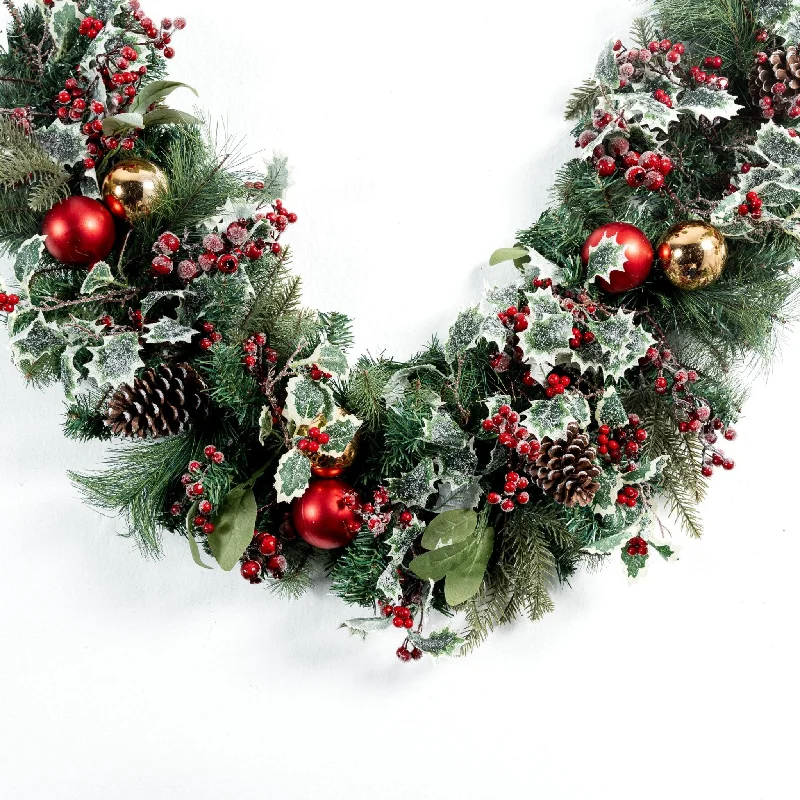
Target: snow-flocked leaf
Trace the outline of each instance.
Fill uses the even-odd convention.
[[[421,365],[413,367],[405,368],[395,371],[385,385],[381,396],[389,409],[400,407],[412,386],[412,375],[422,385],[421,390],[416,393],[417,397],[421,397],[431,409],[435,410],[443,404],[440,394],[441,388],[447,379],[445,375],[436,368],[430,365]]]
[[[618,88],[620,84],[619,70],[616,60],[616,54],[614,50],[615,39],[610,39],[603,48],[598,58],[594,72],[594,78],[600,84],[613,90]]]
[[[560,438],[565,434],[570,423],[577,422],[582,429],[589,425],[590,417],[590,409],[585,397],[581,394],[576,392],[569,392],[550,399],[532,401],[530,408],[522,416],[522,422],[536,438],[541,439],[545,437],[556,439]]]
[[[51,354],[61,355],[57,351],[67,343],[65,335],[56,323],[47,322],[43,314],[39,311],[25,327],[20,330],[15,330],[10,340],[13,361],[18,367],[24,364],[33,365],[44,356]]]
[[[322,382],[312,380],[307,374],[291,378],[287,385],[287,400],[285,408],[286,417],[298,426],[311,423],[321,414],[329,414],[333,407],[333,396],[330,389]]]
[[[433,459],[425,458],[412,470],[400,477],[389,481],[390,492],[396,500],[409,506],[424,507],[434,490],[435,473]]]
[[[355,416],[346,413],[339,409],[336,418],[324,426],[323,430],[330,438],[327,444],[321,446],[320,450],[323,454],[335,457],[342,456],[362,425],[362,421]]]
[[[620,547],[630,539],[631,535],[626,529],[601,538],[588,545],[584,548],[587,552],[594,554],[609,554]]]
[[[634,484],[646,483],[661,475],[666,465],[669,461],[669,455],[661,455],[652,460],[642,459],[635,470],[623,474],[623,479],[625,483]]]
[[[448,449],[463,449],[467,443],[468,437],[448,413],[437,410],[430,419],[426,419],[423,424],[423,439],[439,448]]]
[[[620,552],[621,559],[626,568],[628,577],[632,579],[639,577],[646,566],[650,554],[642,555],[637,554],[632,556],[628,554],[626,548],[623,547]]]
[[[454,477],[441,480],[438,486],[438,496],[432,511],[439,512],[445,512],[453,510],[468,510],[476,508],[484,494],[479,480],[473,477],[466,477],[460,482]]]
[[[311,464],[309,458],[299,450],[293,449],[282,456],[278,464],[275,477],[275,486],[278,502],[287,503],[303,494],[308,487],[311,476]]]
[[[693,114],[696,120],[705,117],[708,121],[713,123],[715,119],[730,120],[744,107],[736,103],[736,98],[725,90],[717,90],[711,89],[706,86],[697,86],[697,87],[685,90],[680,96],[677,110],[678,114],[684,112]]]
[[[617,495],[624,486],[624,482],[621,473],[615,469],[611,468],[605,468],[596,479],[600,486],[593,499],[591,509],[594,513],[604,517],[611,514],[614,514],[618,507],[617,500]]]
[[[392,621],[391,617],[379,616],[346,620],[340,627],[348,630],[352,635],[358,635],[365,639],[368,633],[385,630],[392,626]]]
[[[89,271],[81,287],[81,294],[90,295],[102,288],[116,282],[108,263],[102,261],[96,263]]]
[[[470,348],[474,345],[481,331],[483,320],[483,316],[477,306],[461,311],[450,329],[448,339],[445,345],[445,353],[448,361],[454,362]]]
[[[114,387],[134,382],[137,371],[145,366],[139,355],[139,337],[137,333],[132,332],[106,337],[101,345],[87,348],[93,355],[92,359],[86,366],[90,378],[96,381],[99,387],[109,386]]]
[[[260,444],[264,445],[267,439],[272,432],[273,428],[272,415],[272,409],[268,406],[265,405],[259,417],[259,440]]]
[[[75,366],[74,357],[81,348],[79,347],[67,347],[61,356],[60,378],[67,400],[74,401],[79,382],[81,378],[81,371]]]
[[[36,235],[25,241],[20,247],[15,256],[14,271],[16,277],[20,284],[22,294],[27,295],[29,284],[31,277],[39,267],[43,255],[46,237],[40,235]]]
[[[436,659],[441,657],[454,656],[458,654],[466,643],[466,639],[447,627],[431,632],[427,637],[413,631],[408,631],[408,637],[411,644],[423,652]]]
[[[624,408],[620,397],[613,386],[609,386],[604,391],[602,398],[598,401],[596,409],[595,417],[598,423],[608,425],[612,427],[625,426],[628,421],[628,415]]]
[[[657,100],[649,93],[637,91],[629,94],[622,94],[618,96],[620,109],[624,111],[627,119],[632,122],[639,122],[642,126],[667,132],[671,122],[675,122],[679,119],[677,109],[669,107]]]
[[[598,243],[589,247],[589,251],[586,281],[588,283],[598,278],[609,281],[611,272],[616,271],[624,272],[624,266],[627,260],[626,249],[628,244],[620,244],[616,233],[611,235],[605,233]]]
[[[402,563],[411,545],[422,532],[422,526],[416,521],[404,528],[396,526],[391,535],[386,541],[389,548],[388,557],[389,561],[379,578],[376,587],[386,600],[392,603],[396,603],[400,601],[402,593],[402,588],[398,574],[398,568]]]
[[[144,316],[148,316],[153,308],[162,300],[172,298],[181,300],[185,294],[185,290],[168,290],[166,291],[151,291],[145,295],[141,302],[141,311]],[[186,318],[184,314],[180,314],[181,321],[185,321]]]
[[[338,378],[345,377],[348,371],[348,363],[346,355],[338,346],[331,344],[323,340],[309,357],[293,362],[293,366],[296,367],[315,364],[322,370],[330,373]]]
[[[644,357],[647,351],[656,341],[642,326],[637,326],[634,322],[634,312],[626,313],[623,309],[619,309],[616,314],[605,320],[588,320],[586,324],[595,336],[595,341],[590,348],[580,348],[591,351],[601,349],[604,357],[600,362],[606,376],[618,379],[629,369],[638,365],[640,359]]]
[[[144,340],[150,344],[173,343],[181,342],[190,343],[193,337],[198,336],[199,332],[195,329],[181,324],[180,322],[168,317],[164,317],[157,322],[147,326],[147,330],[143,336]]]
[[[59,120],[55,120],[48,128],[35,132],[37,141],[54,162],[62,166],[72,167],[86,157],[86,138],[80,131],[81,126],[76,124],[66,125]]]
[[[80,11],[76,3],[72,0],[56,0],[51,10],[48,25],[55,47],[55,53],[53,57],[61,54],[77,39],[80,22],[84,16]]]

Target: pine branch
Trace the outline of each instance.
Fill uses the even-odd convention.
[[[591,113],[597,105],[601,95],[601,89],[596,80],[588,79],[573,91],[566,103],[564,117],[567,120],[577,120]]]

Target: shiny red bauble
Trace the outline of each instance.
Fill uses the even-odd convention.
[[[103,204],[91,198],[80,196],[72,196],[56,204],[46,215],[43,223],[42,234],[46,236],[45,245],[50,254],[61,263],[73,265],[90,265],[105,258],[111,251],[115,243],[116,233],[113,217]]]
[[[333,549],[346,546],[354,539],[361,526],[361,521],[354,511],[346,502],[346,497],[355,493],[354,488],[344,481],[337,478],[313,480],[303,495],[294,500],[292,508],[292,521],[298,536],[312,546],[322,549]]]
[[[604,236],[615,237],[618,244],[625,247],[626,260],[623,265],[623,271],[615,270],[611,272],[608,281],[599,277],[595,281],[603,291],[613,294],[625,292],[642,285],[648,277],[653,263],[654,255],[653,247],[645,234],[636,226],[623,222],[615,222],[601,226],[592,232],[583,244],[581,255],[584,266],[588,265],[590,248],[598,245]]]

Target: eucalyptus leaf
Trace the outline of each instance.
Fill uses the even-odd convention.
[[[426,528],[421,541],[423,547],[427,550],[433,550],[441,547],[460,542],[472,535],[477,527],[478,517],[475,511],[467,509],[447,511],[440,514],[431,521]]]
[[[141,114],[133,112],[129,112],[107,117],[103,121],[103,133],[107,136],[113,136],[134,129],[140,130],[144,128],[144,120]]]
[[[252,489],[240,485],[231,490],[225,499],[214,521],[215,531],[208,536],[208,543],[221,568],[226,571],[232,570],[245,550],[252,542],[257,516],[257,504]]]
[[[212,569],[212,567],[204,563],[202,559],[199,547],[194,537],[193,528],[193,521],[198,511],[200,500],[194,502],[187,513],[186,522],[187,535],[193,560],[199,566],[206,569]]]
[[[529,250],[522,248],[501,248],[493,252],[489,261],[489,265],[492,266],[508,261],[514,261],[514,260],[529,256]]]
[[[158,80],[150,83],[143,87],[135,99],[130,110],[141,115],[145,114],[150,106],[160,103],[168,97],[171,93],[180,88],[187,88],[198,96],[197,90],[181,82],[165,80]]]
[[[191,125],[200,124],[201,120],[189,113],[165,107],[161,107],[154,110],[144,115],[143,120],[144,127],[147,128],[158,125],[166,125],[170,124],[183,125]]]

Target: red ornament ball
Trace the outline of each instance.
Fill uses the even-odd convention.
[[[80,196],[72,196],[58,203],[45,215],[42,232],[46,236],[45,245],[50,254],[61,263],[75,265],[89,265],[102,260],[111,252],[115,242],[116,233],[113,217],[103,204],[91,198]]]
[[[623,265],[623,271],[617,270],[611,271],[609,281],[599,277],[596,280],[599,287],[607,293],[616,294],[630,290],[643,284],[649,275],[653,263],[654,255],[653,247],[644,233],[633,225],[623,222],[615,222],[601,226],[592,232],[586,240],[581,251],[581,256],[584,266],[588,265],[590,248],[597,246],[604,237],[616,237],[617,243],[625,247],[626,260]]]
[[[294,500],[292,508],[292,521],[298,535],[309,544],[320,549],[333,549],[346,546],[354,539],[361,526],[361,522],[355,511],[345,503],[346,495],[353,494],[355,490],[346,482],[336,478],[313,480],[303,495]]]

